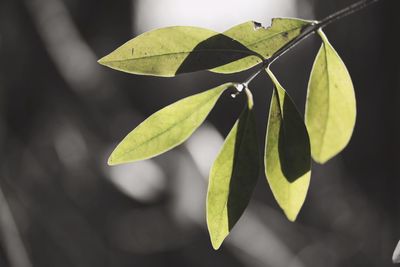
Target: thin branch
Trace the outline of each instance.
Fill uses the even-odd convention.
[[[312,23],[302,31],[302,33],[294,39],[281,48],[269,58],[265,59],[253,74],[249,76],[243,84],[247,86],[253,79],[267,67],[287,52],[294,48],[298,44],[320,29],[325,27],[332,23],[345,17],[349,15],[359,11],[381,0],[362,0],[353,4],[330,15],[319,21],[316,21]]]
[[[257,69],[256,70],[253,74],[248,77],[244,83],[243,81],[243,85],[247,88],[250,82],[255,78],[262,72],[264,68],[268,67],[270,65],[270,61],[271,60],[268,59],[264,60],[261,66]]]
[[[319,22],[319,27],[321,28],[328,25],[333,22],[349,15],[367,7],[368,6],[377,2],[381,0],[362,0],[360,1],[355,3],[349,6],[330,15]]]

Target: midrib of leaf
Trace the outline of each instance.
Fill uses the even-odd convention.
[[[277,90],[276,86],[274,86],[275,93],[277,102],[278,103],[279,113],[282,123],[284,119],[282,110],[281,106],[280,97],[278,92],[278,88]],[[284,132],[286,132],[285,130],[284,128]],[[285,127],[284,124],[283,127]]]
[[[325,52],[325,56],[326,70],[325,74],[327,79],[328,85],[328,101],[327,114],[326,118],[329,118],[330,110],[330,103],[329,105],[331,89],[330,77],[330,73],[328,61],[327,50],[327,46],[325,42],[327,42],[327,39],[323,37],[322,36],[323,42],[323,44]],[[328,125],[328,119],[325,119],[323,134],[323,137],[320,146],[319,153],[321,156],[322,152],[323,146],[326,140],[326,133]]]
[[[284,120],[284,116],[282,110],[280,99],[279,93],[276,85],[274,85],[275,94],[277,99],[278,106],[281,120],[285,139],[286,139],[286,131],[287,133],[285,126]],[[279,83],[275,76],[271,73],[273,76],[273,80],[274,78],[275,82]],[[288,97],[288,95],[285,96]],[[286,93],[285,91],[284,93]]]
[[[115,62],[135,61],[137,60],[146,59],[165,56],[180,55],[182,54],[201,53],[226,52],[239,53],[243,54],[256,56],[260,58],[263,61],[264,57],[258,53],[254,51],[237,50],[233,49],[208,49],[206,50],[184,51],[180,52],[176,52],[160,54],[139,57],[126,59],[112,60],[103,61],[104,63]],[[258,40],[252,43],[246,45],[246,46],[251,47],[252,47],[260,43],[274,38],[279,35],[280,35],[285,32],[290,33],[297,30],[302,28],[304,26],[300,26],[287,31],[281,31],[267,37]]]
[[[284,116],[282,110],[279,93],[278,94],[278,90],[275,85],[274,91],[275,89],[276,93],[276,96],[278,104],[279,111],[281,119],[281,123],[284,137],[285,146],[286,146],[286,142],[285,141],[287,137],[286,136],[286,127],[284,121]],[[291,206],[291,209],[293,206],[292,201],[290,201],[290,197],[291,195],[290,190],[291,192],[291,187],[286,187],[288,188],[284,191],[288,192],[285,194],[286,202],[289,202]],[[282,166],[279,167],[282,168]],[[280,162],[279,164],[281,165]]]
[[[248,55],[256,56],[263,60],[264,59],[261,55],[254,51],[239,50],[231,49],[208,49],[206,50],[200,50],[188,51],[176,52],[160,54],[145,56],[134,58],[123,59],[113,60],[106,60],[102,62],[104,63],[117,62],[134,61],[144,59],[154,58],[159,57],[177,55],[185,54],[202,53],[206,53],[225,52],[229,52]]]
[[[125,155],[134,151],[153,140],[169,131],[177,125],[187,120],[199,112],[194,112],[189,115],[184,117],[183,119],[176,122],[170,126],[166,129],[157,134],[146,140],[140,144],[136,146],[132,149],[125,151],[122,155],[121,153],[120,157],[126,156]],[[208,103],[211,99],[215,97],[215,94],[213,95],[205,101],[196,106],[195,110],[198,110],[198,107],[201,107]],[[219,92],[219,94],[221,93],[223,92]]]
[[[228,203],[228,197],[225,202],[223,207],[219,213],[219,218],[218,223],[219,221],[219,228],[221,225],[221,220],[223,216],[223,212],[226,208]],[[246,132],[242,133],[244,134],[239,138],[239,145],[238,154],[239,154],[242,148],[243,138],[244,137]],[[248,125],[250,113],[249,111],[246,117],[244,132],[245,131],[246,131]],[[232,178],[232,175],[235,171],[236,170],[238,165],[234,166],[232,170],[231,176]],[[218,237],[217,239],[219,240],[221,236],[221,231],[218,232]],[[229,191],[228,194],[229,196]],[[233,163],[234,165],[234,162]],[[229,225],[228,226],[229,228]]]
[[[284,137],[284,142],[287,138],[286,135],[287,131],[286,130],[286,126],[284,122],[284,115],[282,111],[281,103],[279,94],[276,83],[280,85],[279,81],[277,79],[270,69],[267,69],[267,72],[270,76],[273,81],[274,85],[274,89],[278,105],[279,113],[281,119],[281,123]],[[292,210],[295,205],[290,201],[291,197],[289,197],[293,194],[289,193],[292,191],[292,187],[288,186],[285,191],[287,192],[285,195],[286,202],[287,202],[291,203],[290,204]],[[287,97],[292,102],[293,102],[282,86],[281,86],[284,92],[286,98]],[[296,106],[294,106],[295,110],[299,113],[299,112]]]
[[[264,41],[269,40],[273,38],[278,35],[280,35],[285,32],[288,33],[290,33],[296,30],[303,28],[303,26],[299,27],[297,27],[287,31],[281,31],[269,36],[265,38],[263,38],[259,40],[249,44],[246,46],[253,47],[255,45]]]

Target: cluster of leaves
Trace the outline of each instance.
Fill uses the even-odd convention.
[[[261,64],[302,34],[314,22],[297,19],[279,18],[273,20],[272,25],[266,29],[256,22],[247,22],[236,26],[222,33],[196,27],[170,27],[158,29],[145,33],[129,41],[110,54],[101,59],[99,63],[120,71],[136,74],[168,77],[183,73],[204,70],[225,74],[239,72],[258,65],[264,68],[274,84],[273,94],[271,100],[264,155],[265,175],[275,198],[290,221],[295,220],[305,200],[310,183],[311,169],[311,158],[320,163],[324,163],[340,152],[348,143],[352,134],[356,117],[356,107],[354,91],[350,76],[345,66],[321,29],[317,30],[323,41],[311,72],[304,120],[292,100],[267,65]],[[226,138],[225,142],[211,169],[207,199],[207,222],[213,248],[218,249],[244,211],[248,204],[257,181],[261,164],[252,95],[246,83],[227,83],[207,91],[188,97],[170,105],[153,114],[126,136],[113,152],[108,163],[112,165],[148,159],[174,148],[186,140],[201,125],[220,97],[229,88],[235,88],[239,91],[245,91],[247,98],[246,106]]]

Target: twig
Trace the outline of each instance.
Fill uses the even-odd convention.
[[[319,21],[315,21],[305,28],[301,34],[281,48],[276,52],[269,58],[265,59],[253,74],[249,76],[249,78],[242,83],[247,87],[250,82],[262,72],[265,68],[269,66],[275,61],[287,52],[296,46],[296,45],[310,36],[320,29],[325,27],[334,22],[349,15],[359,11],[381,0],[362,0],[353,4],[330,15]]]

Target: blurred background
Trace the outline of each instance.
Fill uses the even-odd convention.
[[[249,73],[224,76],[206,72],[199,72],[166,79],[125,74],[98,65],[96,61],[126,41],[147,30],[172,25],[196,25],[221,31],[248,20],[260,21],[267,27],[272,17],[296,17],[318,20],[356,0],[221,0],[217,1],[151,0],[123,1],[89,0],[0,0],[0,198],[0,267],[95,267],[234,266],[310,267],[361,266],[392,266],[391,257],[400,235],[400,127],[400,51],[396,40],[400,22],[398,13],[400,1],[383,0],[369,8],[326,27],[327,35],[347,65],[354,81],[358,104],[358,120],[352,141],[341,154],[323,166],[314,164],[310,192],[296,224],[288,222],[274,200],[265,179],[262,175],[248,209],[220,250],[216,252],[211,247],[205,223],[205,203],[208,171],[223,141],[241,110],[243,100],[230,98],[228,94],[221,99],[207,121],[184,145],[151,160],[114,167],[107,166],[106,159],[117,143],[142,120],[162,107],[186,96],[209,89],[226,81],[242,81]],[[275,62],[273,70],[303,111],[308,78],[320,41],[315,35]],[[264,135],[272,86],[266,76],[260,76],[252,83],[261,147]]]

